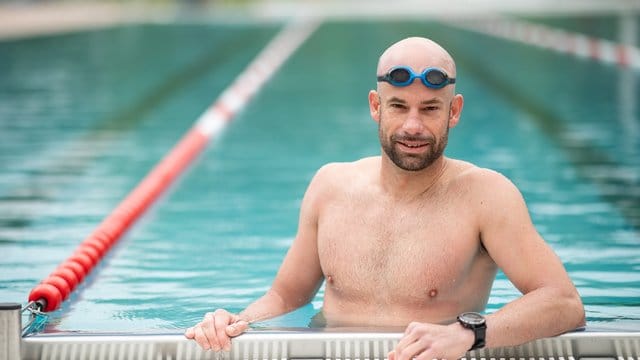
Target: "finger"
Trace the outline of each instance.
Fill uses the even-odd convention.
[[[387,354],[387,356],[388,360],[395,360],[395,351],[392,350],[392,351]]]
[[[413,336],[409,335],[402,338],[398,343],[395,348],[395,352],[399,354],[401,351],[416,341],[416,340]]]
[[[231,316],[225,311],[220,310],[216,310],[214,314],[214,325],[216,332],[216,338],[221,348],[227,351],[230,350],[230,339],[227,335],[225,330],[231,320]]]
[[[409,360],[417,357],[429,349],[429,344],[422,340],[423,339],[419,339],[412,343],[400,350],[401,351],[395,350],[398,355],[398,360]]]
[[[202,349],[206,350],[210,350],[211,346],[201,326],[196,326],[194,330],[194,339]]]
[[[231,318],[230,324],[231,323],[235,323],[241,320],[240,316],[237,314],[229,314]]]
[[[433,356],[435,355],[430,352],[432,351],[426,351],[422,353],[419,356],[415,357],[415,360],[445,360],[447,359],[437,358]]]
[[[412,328],[410,332],[408,328],[406,332],[405,330],[405,335],[402,337],[398,343],[395,348],[396,355],[399,355],[402,351],[404,349],[417,340],[419,336],[418,335]]]
[[[188,339],[193,339],[195,335],[195,331],[194,331],[193,327],[192,327],[185,329],[184,336]]]
[[[415,321],[408,324],[405,330],[404,335],[407,335],[411,333],[414,329],[420,325],[422,325],[418,322],[415,322]]]
[[[207,313],[203,322],[203,326],[202,326],[204,333],[210,344],[211,349],[215,351],[221,351],[221,346],[218,340],[217,335],[215,324],[215,317],[214,313]]]
[[[226,327],[225,332],[226,330],[226,334],[230,337],[234,337],[237,336],[241,334],[245,331],[247,330],[249,325],[247,321],[241,320]]]

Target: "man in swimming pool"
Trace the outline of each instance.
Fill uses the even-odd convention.
[[[309,302],[325,280],[326,284],[322,314],[329,326],[407,326],[404,336],[389,356],[394,359],[458,359],[470,348],[512,346],[538,338],[556,335],[584,324],[584,309],[580,298],[559,259],[534,228],[525,203],[518,189],[502,174],[443,156],[450,130],[458,124],[463,106],[463,97],[455,92],[456,66],[448,52],[433,41],[422,38],[407,38],[391,46],[380,57],[377,69],[378,87],[369,93],[370,114],[379,127],[382,155],[348,163],[328,164],[321,168],[310,183],[301,206],[298,232],[269,291],[239,314],[232,314],[220,309],[205,315],[203,320],[184,334],[206,349],[230,349],[230,339],[246,330],[249,323],[289,312]],[[482,317],[498,267],[524,295],[491,314]]]

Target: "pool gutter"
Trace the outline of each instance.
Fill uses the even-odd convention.
[[[403,334],[396,332],[375,331],[370,329],[301,329],[252,330],[234,339],[231,351],[218,353],[201,350],[195,342],[186,339],[180,334],[72,334],[68,333],[35,335],[22,339],[21,360],[84,359],[201,359],[384,359]],[[550,338],[540,339],[520,346],[477,350],[468,353],[465,359],[525,359],[592,360],[599,359],[640,360],[640,332],[605,332],[577,331]]]
[[[203,359],[384,359],[402,336],[402,332],[397,329],[343,328],[288,328],[252,329],[232,341],[231,352],[204,351],[193,341],[187,339],[180,333],[128,334],[73,333],[69,332],[45,333],[21,337],[21,308],[19,304],[0,304],[0,360],[25,360],[144,359],[166,360]],[[478,350],[467,353],[465,359],[475,359],[501,360],[505,359],[532,360],[591,360],[602,359],[625,360],[640,360],[640,331],[593,331],[589,329],[567,333],[559,336],[536,340],[519,346]]]

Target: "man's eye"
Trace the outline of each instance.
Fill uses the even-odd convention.
[[[439,110],[439,107],[437,106],[428,106],[423,109],[425,111],[435,111]]]
[[[393,108],[402,109],[406,107],[402,104],[397,103],[393,103],[389,105]]]

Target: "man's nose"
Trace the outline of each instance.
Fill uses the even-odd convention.
[[[410,134],[417,134],[421,133],[423,129],[423,125],[418,113],[416,110],[411,110],[408,115],[403,124],[402,129],[405,133]]]

